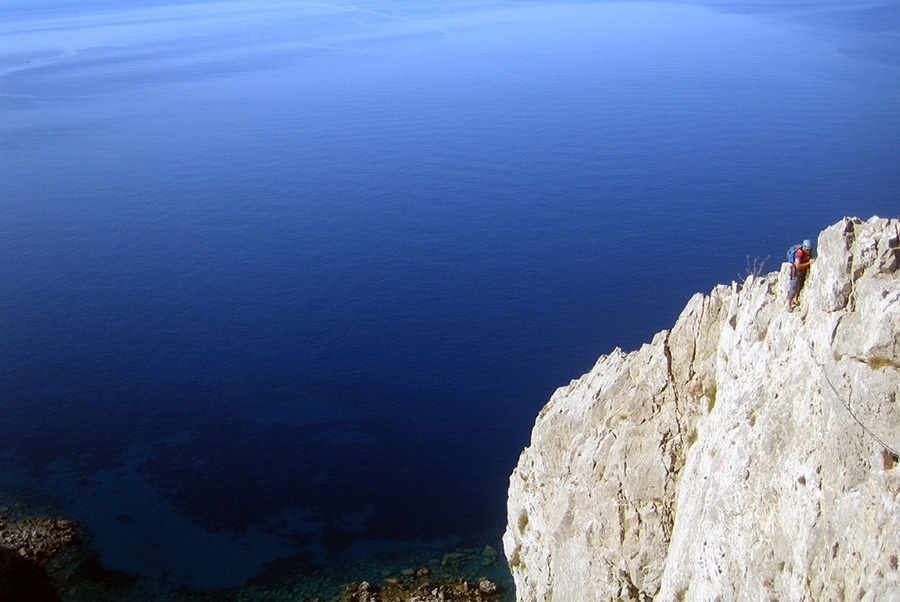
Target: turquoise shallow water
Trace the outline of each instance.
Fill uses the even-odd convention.
[[[552,393],[617,345],[630,350],[671,324],[691,294],[740,277],[754,257],[774,268],[787,248],[846,215],[898,214],[900,82],[897,5],[820,3],[789,9],[758,3],[391,3],[208,2],[195,4],[11,2],[0,9],[0,362],[0,491],[49,504],[81,521],[103,567],[139,577],[156,589],[246,587],[254,576],[343,579],[349,572],[395,571],[454,551],[500,545],[507,480],[539,409]]]

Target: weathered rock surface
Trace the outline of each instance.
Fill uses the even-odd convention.
[[[618,349],[600,359],[590,372],[556,392],[537,418],[530,446],[523,452],[510,481],[505,549],[520,601],[587,602],[605,600],[900,600],[900,468],[896,454],[900,439],[900,221],[873,218],[867,222],[848,218],[822,232],[817,243],[817,257],[801,297],[801,308],[790,313],[785,310],[785,270],[692,297],[671,331],[660,332],[651,343],[627,355]]]

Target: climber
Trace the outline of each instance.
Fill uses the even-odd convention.
[[[787,308],[789,312],[799,305],[799,294],[804,285],[808,270],[815,261],[811,256],[812,252],[812,244],[811,240],[807,239],[803,241],[802,245],[791,253],[790,279],[787,297]]]

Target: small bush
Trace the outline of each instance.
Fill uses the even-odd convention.
[[[707,413],[711,412],[715,406],[716,402],[717,390],[717,386],[713,385],[704,393],[707,398]]]
[[[761,260],[757,257],[753,258],[752,263],[749,254],[746,258],[747,262],[744,276],[739,275],[740,281],[746,281],[751,276],[755,279],[759,277],[763,272],[766,262],[770,259],[771,255]]]
[[[696,429],[692,429],[688,434],[686,439],[688,448],[692,446],[697,440],[698,436]]]
[[[875,356],[867,359],[866,361],[871,368],[876,370],[885,367],[891,367],[900,369],[900,365],[896,362],[888,358],[879,357]]]

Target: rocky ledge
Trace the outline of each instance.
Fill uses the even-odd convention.
[[[555,393],[536,419],[530,446],[524,450],[510,479],[505,549],[520,602],[585,602],[613,600],[900,600],[900,471],[897,467],[900,430],[900,221],[847,218],[822,232],[816,246],[818,256],[802,293],[800,311],[785,311],[785,269],[692,297],[674,326],[631,354],[617,349],[600,359],[591,371]]]

